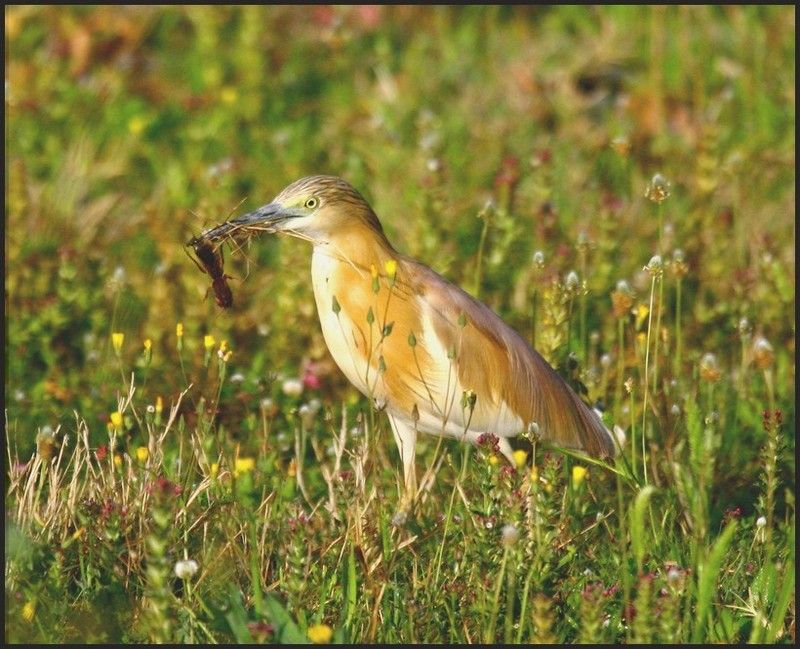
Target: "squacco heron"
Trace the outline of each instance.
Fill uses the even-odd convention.
[[[406,497],[416,495],[415,444],[418,432],[450,436],[473,443],[485,432],[497,435],[501,452],[514,463],[509,438],[537,426],[541,438],[597,456],[612,456],[615,449],[611,434],[591,408],[586,405],[536,351],[488,307],[417,260],[397,252],[389,242],[374,211],[357,190],[337,176],[307,176],[287,186],[272,202],[206,233],[220,236],[233,230],[264,231],[287,234],[309,241],[313,246],[311,269],[313,290],[324,339],[333,359],[352,384],[381,408],[385,408],[402,459]]]

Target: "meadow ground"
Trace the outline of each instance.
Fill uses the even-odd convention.
[[[422,8],[15,7],[5,9],[6,69],[5,641],[10,642],[686,642],[795,641],[795,15],[793,7]],[[413,512],[399,511],[400,463],[385,416],[352,390],[327,356],[312,298],[307,243],[262,236],[243,251],[225,250],[235,305],[219,309],[183,244],[202,229],[269,201],[289,181],[313,173],[340,174],[370,199],[394,244],[485,300],[627,433],[624,452],[612,467],[521,438],[516,469],[484,448],[426,436],[418,444],[418,470],[427,487]]]

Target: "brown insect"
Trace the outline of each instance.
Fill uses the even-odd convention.
[[[201,237],[194,237],[186,244],[192,247],[200,263],[193,259],[200,269],[212,278],[212,287],[214,291],[217,305],[223,308],[230,308],[233,302],[233,298],[231,290],[227,283],[229,276],[224,273],[223,266],[224,262],[222,253],[217,251],[207,240]]]

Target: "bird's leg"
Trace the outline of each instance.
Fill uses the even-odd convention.
[[[404,480],[405,492],[402,499],[401,508],[409,508],[416,496],[417,486],[415,468],[415,460],[416,430],[405,422],[389,414],[390,423],[403,464]]]

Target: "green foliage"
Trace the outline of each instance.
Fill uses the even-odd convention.
[[[10,643],[237,642],[469,643],[794,642],[795,326],[794,16],[790,7],[615,6],[611,7],[93,7],[17,6],[6,9],[6,505],[6,641]],[[400,508],[400,462],[388,424],[330,363],[315,314],[305,242],[262,237],[240,250],[224,250],[234,308],[220,311],[183,244],[205,228],[267,201],[291,180],[313,173],[340,174],[365,193],[395,245],[486,301],[628,435],[621,456],[609,464],[547,446],[531,434],[515,440],[528,465],[512,469],[485,444],[474,448],[427,436],[418,441],[418,474],[426,486],[412,510]],[[643,194],[656,172],[670,180],[671,194],[656,207]],[[643,266],[657,253],[664,264],[657,292]],[[615,295],[622,278],[633,288]]]

